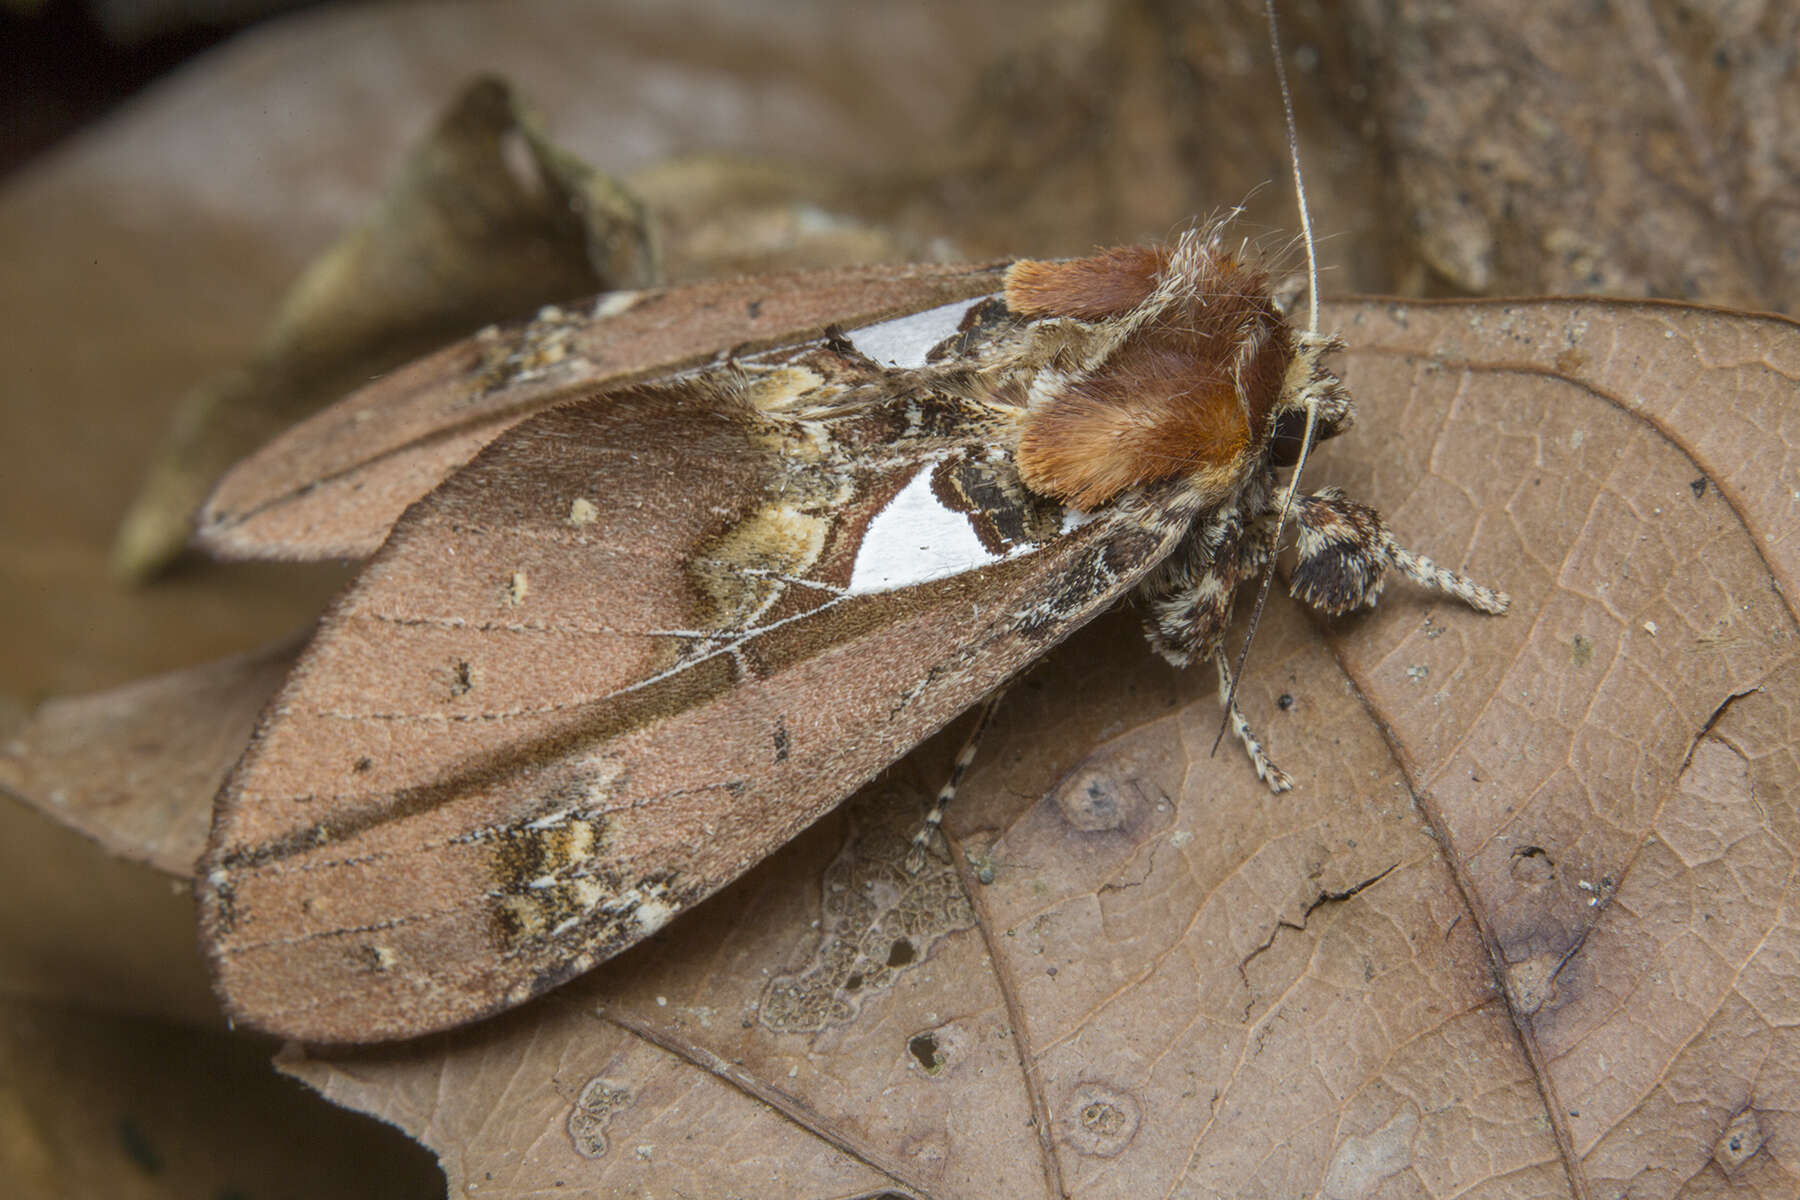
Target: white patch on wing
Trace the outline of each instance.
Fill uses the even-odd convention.
[[[972,307],[982,302],[985,296],[961,300],[847,332],[845,336],[859,352],[877,363],[905,368],[919,368],[926,365],[926,354],[934,346],[956,332],[963,318]]]
[[[962,573],[1034,551],[1041,547],[1025,542],[998,556],[985,549],[967,515],[943,506],[931,488],[936,461],[926,463],[869,524],[857,552],[847,592],[848,596],[889,591]],[[1065,533],[1086,522],[1088,516],[1069,511],[1062,527]]]

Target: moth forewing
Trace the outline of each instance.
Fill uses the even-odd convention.
[[[223,793],[200,885],[205,936],[222,994],[237,1020],[304,1041],[347,1042],[403,1037],[468,1021],[532,996],[635,942],[746,869],[1125,591],[1171,546],[1177,531],[1150,530],[1126,507],[1085,520],[1020,484],[1003,439],[1018,410],[996,381],[1033,357],[1031,326],[988,307],[940,331],[934,363],[883,367],[856,349],[855,335],[566,406],[519,423],[407,512],[369,567],[334,606]]]

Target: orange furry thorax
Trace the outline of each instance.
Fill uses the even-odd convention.
[[[1034,490],[1086,510],[1106,503],[1127,490],[1167,479],[1184,479],[1221,500],[1242,478],[1268,444],[1273,413],[1294,348],[1293,333],[1270,295],[1266,272],[1218,249],[1216,244],[1191,237],[1173,246],[1116,248],[1085,258],[1061,262],[1021,261],[1007,271],[1005,296],[1008,307],[1022,315],[1119,322],[1126,333],[1099,361],[1062,374],[1035,395],[1023,422],[1017,460],[1023,481]]]

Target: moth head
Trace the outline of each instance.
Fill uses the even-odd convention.
[[[1089,257],[1059,262],[1021,261],[1007,270],[1005,300],[1011,311],[1052,326],[1080,322],[1088,334],[1038,369],[1020,425],[1018,468],[1027,487],[1080,509],[1091,510],[1133,489],[1173,479],[1207,505],[1224,501],[1263,463],[1296,380],[1294,368],[1303,339],[1276,305],[1265,269],[1226,247],[1215,231],[1192,231],[1171,245],[1114,248]]]
[[[1353,408],[1347,388],[1324,363],[1325,355],[1343,348],[1343,341],[1336,335],[1327,336],[1296,330],[1293,335],[1295,346],[1276,404],[1268,451],[1270,461],[1277,467],[1293,467],[1299,457],[1309,409],[1314,410],[1312,444],[1316,445],[1349,429],[1353,422]]]

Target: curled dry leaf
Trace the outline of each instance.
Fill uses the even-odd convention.
[[[568,1189],[653,1195],[849,1194],[886,1188],[959,1196],[1482,1194],[1486,1196],[1792,1194],[1800,1175],[1800,986],[1796,980],[1800,669],[1794,637],[1796,468],[1785,425],[1800,372],[1800,335],[1789,322],[1673,306],[1572,302],[1334,305],[1326,318],[1351,340],[1344,375],[1359,397],[1359,427],[1322,454],[1316,474],[1380,503],[1401,535],[1510,588],[1514,615],[1491,622],[1401,588],[1374,613],[1318,628],[1287,603],[1272,603],[1241,695],[1299,789],[1273,798],[1234,755],[1207,756],[1219,719],[1210,679],[1152,661],[1122,615],[1085,630],[1016,689],[950,817],[955,856],[904,877],[900,846],[946,755],[929,748],[731,888],[628,955],[507,1018],[375,1056],[287,1056],[287,1068],[335,1100],[393,1120],[438,1152],[454,1186],[505,1196]]]
[[[14,995],[85,1010],[116,1011],[203,1026],[218,1024],[217,1008],[193,940],[190,883],[210,825],[212,798],[243,749],[259,715],[292,664],[301,644],[293,639],[265,650],[96,693],[46,702],[0,745],[0,870],[10,902],[0,906],[0,982]]]
[[[146,484],[121,526],[113,549],[116,570],[139,579],[164,567],[187,545],[194,509],[221,471],[277,431],[342,394],[360,381],[487,321],[513,317],[539,304],[604,288],[645,286],[658,278],[655,252],[640,206],[625,190],[553,144],[503,82],[481,78],[468,86],[414,151],[377,211],[318,258],[289,291],[250,362],[203,383],[184,400]]]
[[[301,642],[290,640],[258,652],[154,678],[96,694],[45,702],[0,749],[0,785],[53,819],[92,838],[111,852],[183,880],[191,877],[210,826],[210,802],[248,740],[258,716],[294,662]]]

